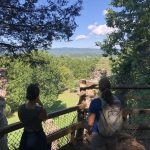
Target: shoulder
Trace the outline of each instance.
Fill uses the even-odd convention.
[[[37,111],[42,111],[43,109],[43,107],[37,104],[35,108]]]
[[[91,105],[97,106],[101,105],[102,101],[100,98],[96,98],[91,101]]]
[[[93,103],[101,103],[101,98],[98,97],[94,99],[90,102]]]
[[[89,112],[93,112],[100,109],[101,107],[101,99],[100,98],[96,98],[92,100],[89,108]]]

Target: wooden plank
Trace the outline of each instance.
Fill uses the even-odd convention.
[[[150,109],[134,109],[136,108],[132,109],[127,108],[127,109],[124,110],[124,111],[127,115],[130,114],[138,114],[138,115],[142,114],[146,115],[150,115]]]
[[[143,90],[150,89],[150,85],[119,85],[117,86],[113,86],[110,88],[115,90],[118,89],[130,89],[139,90]],[[98,84],[94,84],[89,86],[84,87],[80,87],[81,90],[92,89],[98,89],[98,87],[99,89]]]
[[[12,132],[19,129],[23,128],[23,124],[20,122],[16,122],[18,123],[14,123],[0,129],[0,136],[4,136],[3,135],[8,133],[11,132]],[[81,105],[76,105],[76,106],[65,109],[58,111],[48,114],[48,119],[52,118],[57,117],[64,114],[70,113],[77,110],[81,107],[82,103]]]
[[[79,109],[79,107],[81,106],[78,105],[65,109],[58,111],[48,114],[48,119],[60,116],[60,115],[64,115],[65,114],[70,113]]]
[[[150,89],[150,85],[120,85],[116,86],[112,86],[111,89],[130,89],[139,90],[143,90]]]
[[[123,128],[126,130],[149,130],[150,132],[150,124],[140,124],[138,125],[127,125]]]
[[[125,100],[130,100],[128,99],[137,100],[150,100],[150,96],[137,96],[133,95],[135,96],[125,96]]]
[[[20,122],[16,122],[18,123],[14,123],[0,129],[0,137],[4,135],[5,134],[12,132],[19,129],[23,128],[23,124]]]

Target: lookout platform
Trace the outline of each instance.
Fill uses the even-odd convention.
[[[81,81],[80,88],[80,96],[78,105],[68,108],[51,113],[48,116],[48,120],[43,124],[44,130],[47,136],[47,140],[49,145],[49,149],[54,150],[82,150],[91,150],[89,145],[90,139],[89,135],[85,132],[87,116],[87,108],[84,108],[83,102],[84,102],[97,95],[98,83],[90,83],[90,81],[83,80],[85,81]],[[127,147],[127,144],[133,145],[128,150],[144,150],[144,146],[146,150],[150,150],[150,118],[149,120],[150,112],[149,106],[150,104],[150,85],[141,86],[143,85],[138,86],[132,85],[120,85],[118,86],[112,86],[113,91],[120,94],[119,96],[124,100],[124,106],[126,110],[126,125],[124,131],[130,135],[126,141],[124,146]],[[12,124],[1,129],[0,130],[0,136],[3,136],[4,134],[8,134],[8,143],[10,150],[14,150],[18,149],[21,135],[23,131],[23,124],[19,122]],[[145,105],[145,107],[134,108],[132,105],[138,101],[142,101]],[[125,136],[120,138],[120,143],[125,140]],[[139,91],[144,91],[145,95],[139,95]],[[132,91],[132,95],[130,94],[123,94],[128,91]],[[90,89],[94,94],[92,95],[88,94]],[[117,150],[126,150],[121,148]],[[136,142],[139,141],[140,145]]]

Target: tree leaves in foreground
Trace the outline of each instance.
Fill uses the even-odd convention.
[[[52,56],[45,52],[39,52],[37,53],[32,53],[32,56],[33,60],[43,60],[43,63],[35,65],[34,66],[28,62],[21,61],[23,60],[21,59],[15,59],[12,61],[7,57],[3,58],[1,66],[3,62],[3,67],[7,68],[8,76],[7,75],[8,80],[7,97],[7,104],[11,107],[12,111],[16,111],[19,105],[25,102],[26,101],[26,97],[25,95],[27,86],[31,83],[38,83],[40,88],[40,98],[46,107],[49,108],[52,106],[57,99],[61,87],[62,81],[61,83],[61,78],[58,66],[57,67],[56,59]]]
[[[107,12],[106,18],[107,26],[112,27],[117,29],[116,31],[107,36],[107,37],[103,42],[99,44],[101,48],[102,49],[103,49],[105,54],[112,57],[113,62],[112,69],[115,79],[117,83],[123,83],[130,84],[134,83],[139,84],[150,84],[150,80],[149,76],[150,72],[150,19],[150,1],[148,0],[112,0],[111,3],[112,6],[118,8],[116,9],[108,9],[108,14]]]
[[[41,91],[40,96],[41,101],[43,102],[48,111],[51,111],[52,107],[59,103],[57,103],[58,96],[66,87],[70,89],[76,89],[77,83],[79,83],[79,80],[85,78],[89,78],[97,64],[99,59],[98,57],[94,58],[84,58],[84,59],[64,57],[55,57],[51,55],[46,51],[39,51],[37,52],[32,52],[31,55],[32,59],[29,59],[28,57],[24,60],[20,58],[12,59],[12,57],[6,56],[1,56],[0,59],[0,67],[6,68],[7,70],[8,87],[7,88],[7,103],[10,107],[12,111],[13,112],[17,110],[19,105],[25,102],[26,101],[26,97],[25,95],[27,86],[31,83],[38,83]],[[55,109],[54,107],[53,110]]]
[[[15,56],[21,53],[29,53],[33,50],[43,49],[47,49],[50,47],[53,40],[62,40],[60,39],[68,40],[73,35],[73,31],[76,29],[77,25],[75,21],[75,17],[80,15],[79,13],[81,9],[82,0],[77,0],[73,2],[73,3],[67,0],[24,0],[26,1],[18,0],[2,0],[0,4],[0,48],[1,46],[0,53],[3,54],[7,54]]]

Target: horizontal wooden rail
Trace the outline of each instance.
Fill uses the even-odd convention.
[[[65,109],[63,109],[59,111],[56,111],[52,113],[48,114],[48,119],[60,116],[60,115],[64,115],[65,114],[70,113],[79,109],[80,105],[78,105]]]
[[[14,123],[2,128],[0,128],[0,136],[4,136],[3,135],[8,133],[11,132],[12,132],[19,129],[23,128],[23,124],[20,122],[16,122],[18,123]],[[77,110],[81,107],[82,103],[81,105],[76,105],[76,106],[65,109],[58,111],[48,114],[48,119],[60,116],[64,114],[70,113]]]
[[[125,100],[133,99],[134,100],[150,100],[150,96],[138,96],[132,95],[134,96],[127,96],[129,95],[125,96]]]
[[[77,123],[76,123],[65,128],[59,130],[47,136],[47,139],[48,143],[52,143],[51,142],[56,140],[70,133],[74,132],[74,131],[84,127],[84,122],[79,122]]]
[[[110,88],[115,90],[116,89],[128,89],[139,90],[143,90],[150,89],[150,85],[119,85],[117,86],[113,86]],[[87,86],[85,85],[84,87],[80,87],[80,90],[94,89],[98,89],[98,87],[99,89],[98,84],[92,84],[94,85]]]
[[[140,124],[138,125],[128,125],[123,128],[126,130],[149,130],[150,132],[150,124]]]
[[[9,134],[7,133],[12,132],[16,130],[21,129],[23,126],[24,125],[20,122],[16,122],[18,123],[14,123],[2,128],[0,128],[0,137],[4,135],[5,134]]]
[[[150,89],[150,85],[120,85],[116,86],[112,86],[111,89],[128,89],[139,90],[143,90]]]
[[[128,114],[138,114],[138,115],[142,114],[146,115],[150,115],[150,109],[134,109],[136,108],[132,109],[127,108],[126,110],[125,108],[125,112]]]
[[[5,127],[0,129],[0,136],[4,136],[3,135],[8,133],[11,132],[12,132],[19,129],[23,128],[23,124],[20,122],[16,122],[18,123],[11,124]],[[48,119],[60,116],[61,115],[72,112],[78,110],[81,106],[82,105],[79,105],[65,109],[55,112],[48,114]],[[129,114],[142,114],[149,115],[150,113],[150,109],[125,109],[126,113]],[[141,129],[143,129],[141,128],[145,126],[144,125],[140,128]],[[57,132],[61,132],[61,130],[57,131]],[[67,128],[66,128],[65,131],[69,129]],[[72,131],[73,126],[71,129]],[[149,128],[150,127],[146,128],[149,129]],[[56,134],[60,135],[58,133]]]
[[[124,111],[127,115],[130,114],[136,114],[141,115],[142,114],[146,115],[150,115],[150,109],[142,109],[138,108],[140,109],[136,108],[138,109],[134,108],[133,109],[129,108],[125,108]],[[88,112],[88,108],[85,108],[85,112]]]

